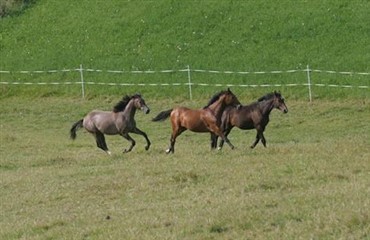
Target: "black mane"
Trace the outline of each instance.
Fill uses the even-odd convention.
[[[259,98],[258,101],[259,102],[266,100],[267,100],[273,97],[275,95],[273,93],[269,93]]]
[[[208,107],[219,99],[220,97],[221,96],[229,91],[225,90],[224,90],[220,92],[215,94],[209,101],[207,105],[204,107],[202,108],[204,109]]]
[[[124,111],[124,110],[128,103],[131,99],[133,97],[130,97],[127,95],[123,97],[121,101],[116,104],[113,109],[113,112],[117,113],[118,112]]]
[[[259,98],[258,101],[259,102],[266,100],[268,100],[276,96],[276,97],[281,98],[281,94],[280,93],[275,91],[276,92],[269,93]]]
[[[116,104],[113,109],[113,112],[117,113],[118,112],[124,111],[127,105],[130,101],[131,99],[139,97],[140,99],[141,97],[142,96],[138,93],[131,96],[131,97],[127,95],[123,97],[121,101]]]

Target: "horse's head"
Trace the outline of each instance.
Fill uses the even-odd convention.
[[[241,104],[237,97],[233,94],[231,90],[229,88],[226,91],[225,90],[223,95],[224,99],[224,103],[228,106],[240,106]]]
[[[148,114],[150,111],[149,107],[146,105],[145,101],[140,94],[135,94],[132,98],[134,101],[134,105],[136,109],[140,109],[141,110],[146,114]]]
[[[219,105],[216,103],[223,103],[224,106],[237,106],[241,104],[237,98],[231,91],[229,88],[225,91],[222,91],[216,94],[212,97],[208,103],[204,108],[204,109],[207,108],[211,107],[211,108],[215,106],[214,104]]]
[[[274,101],[273,99],[274,103],[274,107],[280,110],[284,113],[287,113],[288,111],[288,109],[285,103],[284,97],[281,94],[281,93],[274,91]]]

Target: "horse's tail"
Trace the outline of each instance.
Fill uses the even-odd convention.
[[[83,119],[80,119],[80,120],[73,124],[71,129],[70,130],[70,138],[74,140],[76,137],[76,132],[79,128],[83,127]]]
[[[159,121],[163,121],[169,117],[173,109],[171,109],[169,110],[160,112],[157,116],[152,119],[152,121],[156,122]]]

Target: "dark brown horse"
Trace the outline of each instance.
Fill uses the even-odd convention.
[[[138,93],[130,97],[126,95],[120,102],[116,104],[111,112],[95,110],[86,115],[85,117],[74,124],[70,130],[70,135],[72,139],[76,139],[76,132],[79,128],[84,127],[89,132],[94,135],[98,147],[105,151],[106,153],[111,154],[107,146],[105,139],[104,134],[111,135],[119,134],[132,143],[128,150],[124,150],[124,152],[130,152],[135,145],[135,142],[128,133],[133,133],[141,135],[146,139],[147,144],[145,148],[147,151],[151,144],[145,132],[142,131],[136,127],[136,123],[134,117],[137,109],[141,110],[146,114],[148,114],[150,110],[147,106],[143,98]]]
[[[197,109],[195,110],[184,107],[178,107],[165,111],[160,112],[152,121],[162,121],[170,117],[172,126],[172,133],[170,141],[170,145],[166,152],[169,153],[174,153],[174,149],[176,138],[183,132],[188,129],[194,132],[211,132],[218,136],[222,139],[228,143],[231,148],[235,148],[230,142],[224,135],[220,128],[221,120],[221,116],[224,109],[228,106],[234,106],[240,104],[240,103],[236,96],[228,89],[217,94],[212,97],[207,106],[201,109]]]
[[[275,108],[280,110],[285,113],[287,113],[288,109],[285,103],[284,99],[281,94],[275,91],[264,96],[258,99],[258,101],[246,106],[230,107],[226,108],[222,115],[221,122],[221,127],[226,138],[234,126],[235,126],[243,130],[257,129],[257,133],[255,142],[251,146],[251,148],[255,148],[260,139],[266,148],[266,140],[263,133],[269,121],[269,116],[271,111]],[[213,134],[211,138],[213,147],[217,145],[218,136]],[[225,142],[221,139],[219,146],[220,150]]]

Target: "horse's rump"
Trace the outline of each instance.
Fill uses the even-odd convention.
[[[117,128],[117,124],[115,116],[117,113],[105,111],[98,110],[94,110],[89,113],[89,114],[85,116],[84,120],[83,125],[86,130],[90,132],[94,132],[98,131],[103,133],[105,134],[112,135],[116,134],[121,131]]]

